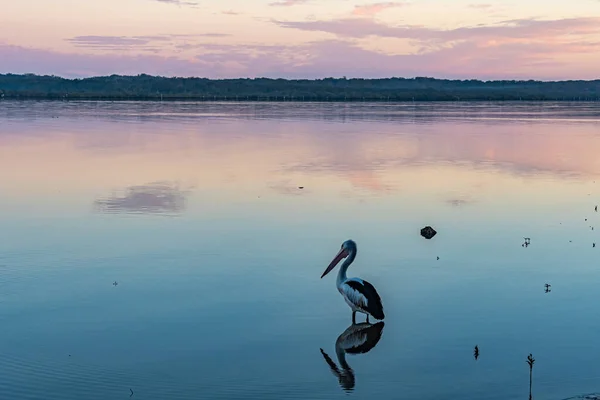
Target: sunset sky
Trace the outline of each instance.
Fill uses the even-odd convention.
[[[29,0],[11,3],[0,12],[0,72],[52,74],[68,77],[82,77],[95,75],[148,73],[169,76],[197,76],[213,78],[244,77],[281,77],[285,78],[427,76],[446,78],[511,79],[594,79],[600,77],[600,0],[481,0],[420,0],[389,2],[362,0],[112,0],[97,1],[65,0]]]

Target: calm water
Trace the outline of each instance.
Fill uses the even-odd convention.
[[[560,399],[600,391],[600,234],[600,215],[593,210],[600,201],[600,104],[302,104],[27,102],[0,102],[0,397],[8,399],[128,399],[163,399],[450,399],[528,399],[529,391],[528,353],[534,354],[533,394],[536,399]],[[318,279],[344,239],[355,239],[359,254],[348,275],[368,279],[380,291],[386,312],[385,324],[363,329],[370,352],[345,357],[353,372],[341,367],[335,341],[351,324],[351,312],[335,288],[335,273]],[[419,229],[430,224],[440,232],[431,241],[420,237]],[[481,352],[476,361],[472,353],[476,344]],[[522,248],[525,236],[532,244]]]

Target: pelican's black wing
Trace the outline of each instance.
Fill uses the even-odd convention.
[[[361,304],[362,308],[378,320],[382,320],[385,318],[381,299],[375,288],[369,282],[356,278],[347,280],[344,284],[348,285],[349,288],[355,292],[355,295],[364,297],[366,304]]]

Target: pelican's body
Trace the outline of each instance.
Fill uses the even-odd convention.
[[[379,295],[374,287],[368,282],[359,278],[347,278],[346,273],[348,268],[352,263],[356,257],[357,249],[356,242],[349,240],[343,243],[340,250],[323,274],[321,278],[328,274],[344,257],[346,259],[340,268],[336,281],[336,287],[352,310],[352,320],[355,324],[356,311],[367,315],[367,322],[369,316],[379,320],[384,320],[384,313],[382,303]]]

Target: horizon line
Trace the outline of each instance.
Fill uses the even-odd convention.
[[[75,77],[71,78],[59,75],[49,74],[23,73],[0,72],[0,76],[16,76],[23,77],[30,76],[50,78],[58,78],[66,80],[82,80],[102,78],[118,77],[133,78],[145,76],[146,77],[168,79],[199,79],[211,81],[251,80],[271,80],[294,81],[351,80],[375,81],[388,80],[419,80],[458,81],[462,82],[466,81],[489,82],[534,82],[549,83],[572,82],[600,82],[600,77],[593,79],[561,79],[547,80],[530,78],[528,79],[512,79],[508,78],[500,79],[458,78],[445,78],[430,76],[416,76],[412,77],[392,76],[375,78],[339,76],[341,77],[325,76],[318,78],[291,78],[262,76],[257,77],[213,78],[199,76],[155,75],[144,73],[139,73],[135,75],[120,74],[100,75],[96,75],[84,77]]]

